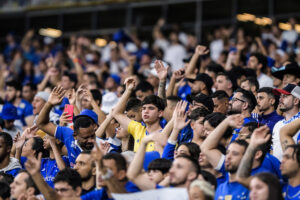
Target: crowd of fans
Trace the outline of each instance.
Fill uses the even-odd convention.
[[[0,53],[1,127],[0,140],[0,198],[5,199],[44,199],[48,200],[69,199],[112,199],[112,193],[131,193],[149,190],[159,191],[164,188],[187,188],[189,200],[223,200],[232,199],[273,200],[280,199],[293,200],[300,199],[300,86],[300,38],[295,28],[295,20],[290,18],[291,30],[282,32],[276,25],[262,28],[256,37],[247,34],[242,28],[220,27],[206,37],[210,45],[199,45],[195,35],[181,31],[178,27],[166,28],[165,20],[159,19],[153,30],[152,38],[143,41],[136,32],[130,34],[120,31],[107,38],[108,44],[100,48],[86,36],[71,36],[67,45],[48,37],[41,39],[33,30],[29,30],[19,42],[13,33],[6,36],[7,45]]]

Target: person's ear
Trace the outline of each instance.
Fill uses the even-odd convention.
[[[243,110],[247,110],[249,106],[249,103],[245,101],[243,104],[242,108]]]
[[[260,149],[259,152],[258,150],[255,154],[255,158],[254,156],[255,160],[258,160],[262,157],[263,153]]]
[[[118,170],[117,176],[118,180],[123,180],[126,176],[126,171],[124,170],[120,170],[119,172]]]
[[[92,171],[92,175],[96,176],[96,170],[97,172],[96,167],[93,167]]]
[[[16,93],[16,96],[19,97],[21,96],[21,91],[18,90]]]
[[[300,100],[298,98],[294,98],[294,105],[298,105],[299,108]]]
[[[30,196],[34,195],[35,191],[35,188],[33,187],[29,187],[28,189],[27,187],[26,193],[29,197]]]
[[[163,115],[163,110],[160,110],[158,114],[159,114],[159,117],[162,117]]]
[[[92,126],[94,126],[94,130],[95,132],[98,128],[98,125],[96,123]]]
[[[187,177],[188,180],[191,181],[192,181],[197,178],[197,176],[196,172],[193,172],[193,171],[189,173]]]
[[[192,129],[193,131],[194,129],[195,125],[194,127],[195,123],[193,120],[190,122],[190,125]]]
[[[276,99],[272,98],[270,100],[271,105],[274,106],[275,104],[275,100]]]
[[[81,187],[77,186],[79,187],[76,187],[75,192],[76,197],[79,197],[80,196],[82,191]]]

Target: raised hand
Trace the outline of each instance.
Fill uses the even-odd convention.
[[[25,142],[25,136],[22,135],[21,137],[20,132],[18,132],[18,133],[14,139],[14,142],[16,149],[21,149],[23,145]],[[28,128],[26,129],[24,130],[26,131],[28,129],[30,129]]]
[[[42,154],[41,151],[38,155],[38,159],[37,157],[36,159],[34,155],[27,158],[27,160],[25,164],[26,170],[30,173],[28,174],[34,175],[38,173],[40,173],[40,169],[41,163]]]
[[[63,112],[59,120],[59,125],[61,126],[65,126],[69,123],[72,122],[68,119],[72,116],[70,115],[66,112]]]
[[[256,148],[261,145],[267,143],[270,139],[271,136],[270,131],[267,125],[265,125],[261,127],[255,129],[251,136],[250,143],[250,145],[256,147]]]
[[[67,51],[68,57],[73,60],[73,59],[77,58],[76,52],[76,48],[75,45],[72,45],[70,50]]]
[[[91,156],[94,161],[95,162],[100,164],[101,162],[102,164],[102,160],[103,156],[104,155],[96,142],[94,142],[94,147],[91,152]]]
[[[100,150],[102,153],[104,155],[108,153],[110,148],[110,143],[106,141],[105,142],[101,143],[103,142],[100,142]]]
[[[147,135],[147,136],[143,138],[142,142],[145,144],[148,144],[150,142],[154,142],[155,140],[156,134],[151,134]]]
[[[182,68],[178,70],[177,70],[173,73],[173,77],[177,80],[182,80],[183,79],[185,75],[184,76],[185,72],[185,70],[186,69]]]
[[[174,126],[173,124],[174,129],[180,130],[182,129],[189,124],[190,120],[186,121],[187,117],[187,112],[185,112],[187,106],[187,102],[185,101],[181,101],[177,103],[176,107],[174,113],[175,111],[174,120]]]
[[[231,115],[226,118],[227,121],[229,126],[233,128],[241,128],[243,124],[244,120],[243,121],[243,116],[240,114],[234,114],[236,115]]]
[[[157,60],[155,62],[155,67],[159,80],[166,80],[168,71],[168,68],[165,68],[162,62],[163,61]]]
[[[76,100],[76,93],[74,88],[69,92],[68,97],[69,101],[73,106],[75,104]]]
[[[49,103],[53,105],[55,105],[60,104],[63,99],[66,92],[62,87],[58,86],[54,88],[51,93],[49,97],[48,102]]]
[[[128,77],[124,82],[124,83],[126,86],[126,90],[131,90],[132,91],[135,87],[135,79],[132,77]]]
[[[196,53],[201,56],[204,55],[208,54],[209,53],[209,49],[205,46],[199,45],[197,45],[195,49],[195,53]]]

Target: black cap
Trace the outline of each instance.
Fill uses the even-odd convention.
[[[290,63],[285,66],[279,68],[273,67],[272,68],[272,75],[277,78],[281,80],[283,80],[283,76],[286,74],[291,74],[296,75],[299,79],[300,77],[300,68],[297,63],[293,62],[291,63]]]
[[[204,105],[208,110],[212,112],[214,108],[214,104],[212,99],[211,97],[201,93],[200,93],[196,95],[189,95],[188,94],[187,99],[191,104],[194,100],[195,101]]]
[[[187,80],[193,83],[195,81],[202,81],[206,86],[207,90],[209,90],[210,91],[213,85],[213,81],[211,77],[205,73],[201,73],[197,75],[195,79],[189,79]]]

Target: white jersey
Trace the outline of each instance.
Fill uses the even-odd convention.
[[[300,112],[299,112],[290,119],[288,120],[283,119],[283,120],[278,121],[275,125],[273,129],[272,141],[273,145],[273,155],[281,161],[282,159],[283,152],[282,147],[280,141],[280,129],[287,124],[293,121],[298,118],[300,118]],[[296,144],[297,142],[297,138],[300,132],[300,129],[298,132],[293,138],[295,142]]]

